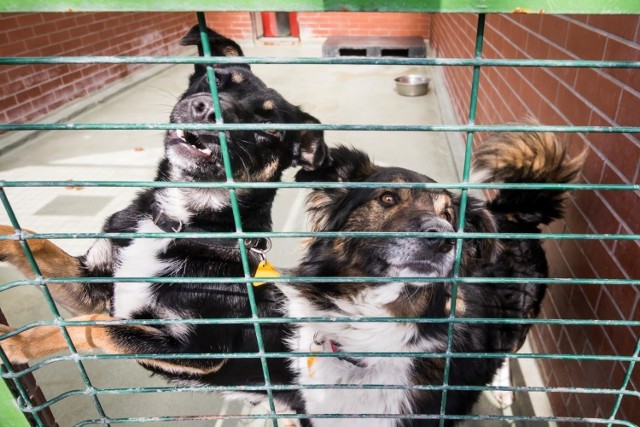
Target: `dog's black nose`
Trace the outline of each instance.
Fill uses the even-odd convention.
[[[197,122],[202,123],[215,123],[215,111],[213,105],[212,100],[210,95],[204,95],[192,98],[189,102],[189,107],[192,118]]]
[[[449,252],[455,246],[455,240],[450,238],[439,237],[437,238],[425,238],[425,245],[432,251],[444,253]],[[430,218],[422,223],[421,227],[421,231],[429,233],[437,233],[454,232],[453,227],[447,222],[443,220]]]

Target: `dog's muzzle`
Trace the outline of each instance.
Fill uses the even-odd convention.
[[[426,248],[434,253],[446,253],[453,249],[455,245],[455,239],[444,237],[434,237],[432,238],[425,236],[423,243]],[[454,231],[452,225],[448,222],[442,219],[435,217],[431,217],[428,219],[423,221],[420,227],[422,232],[431,233],[449,233]]]

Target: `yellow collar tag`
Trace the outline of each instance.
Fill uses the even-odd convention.
[[[313,353],[322,352],[324,349],[324,342],[317,341],[317,331],[310,346],[310,352]],[[306,361],[308,373],[309,378],[314,378],[315,374],[313,367],[317,360],[317,356],[309,356]]]
[[[317,359],[317,357],[316,356],[312,356],[307,358],[307,364],[308,374],[309,378],[314,378],[315,376],[315,371],[313,370],[313,366],[315,363]]]
[[[254,277],[257,278],[274,278],[281,277],[279,273],[273,266],[273,265],[266,260],[262,260],[258,265]],[[262,281],[260,282],[253,282],[253,286],[259,286],[268,282]]]

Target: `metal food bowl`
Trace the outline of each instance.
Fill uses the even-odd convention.
[[[406,96],[418,96],[425,95],[429,89],[430,78],[422,75],[412,74],[395,78],[397,92],[401,95]]]

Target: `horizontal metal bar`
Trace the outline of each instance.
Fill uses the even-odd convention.
[[[98,395],[143,394],[151,393],[218,392],[263,392],[268,390],[275,391],[318,390],[332,389],[347,390],[413,390],[436,391],[446,390],[465,391],[482,391],[489,390],[512,391],[520,391],[530,393],[536,393],[540,392],[549,393],[593,394],[612,395],[620,395],[634,397],[640,397],[640,392],[636,391],[600,388],[570,387],[490,386],[492,385],[476,386],[436,385],[404,385],[350,384],[313,384],[309,385],[274,385],[266,386],[262,385],[240,386],[206,386],[174,387],[152,387],[118,388],[104,389],[95,387],[90,390],[71,390],[58,395],[37,406],[20,406],[21,411],[32,413],[43,410],[69,397],[91,394]]]
[[[464,189],[487,190],[491,189],[576,191],[585,190],[612,191],[640,191],[640,184],[599,184],[577,183],[472,183],[409,183],[387,182],[187,182],[173,181],[169,182],[161,181],[66,181],[50,180],[26,181],[0,180],[0,188],[43,187],[61,187],[65,188],[74,187],[94,187],[115,188],[120,187],[143,188],[195,188],[228,189],[316,189],[325,188],[329,189],[338,188],[403,188],[459,190]]]
[[[14,123],[0,125],[0,131],[43,131],[64,130],[68,131],[77,130],[170,130],[174,129],[195,130],[286,130],[297,130],[304,129],[308,130],[327,131],[337,130],[344,131],[378,131],[401,132],[409,131],[418,132],[548,132],[579,133],[640,133],[640,126],[583,126],[553,125],[492,125],[463,124],[459,125],[436,124],[422,125],[392,125],[370,124],[329,124],[255,123],[220,123],[216,124],[158,123]]]
[[[95,239],[99,238],[120,239],[164,239],[168,238],[185,239],[210,238],[244,239],[249,238],[352,238],[444,238],[467,239],[494,239],[507,240],[518,239],[541,240],[545,239],[554,240],[640,240],[640,234],[600,234],[570,233],[497,233],[463,232],[369,232],[359,231],[347,232],[318,232],[292,231],[290,232],[158,232],[86,233],[23,233],[19,236],[15,234],[7,235],[0,235],[0,241],[6,240],[73,239]]]
[[[220,56],[216,57],[174,56],[80,56],[24,57],[0,57],[0,65],[53,64],[230,64],[262,64],[307,65],[388,65],[421,66],[460,66],[509,67],[590,68],[640,68],[640,61],[621,61],[570,59],[524,59],[458,58],[402,58],[380,57],[234,57]]]
[[[568,13],[589,14],[640,14],[640,7],[635,0],[599,1],[589,0],[565,0],[561,2],[550,0],[407,0],[400,2],[396,1],[360,0],[279,0],[266,2],[258,0],[236,0],[232,2],[225,0],[177,0],[169,1],[137,0],[107,0],[88,2],[84,0],[32,0],[10,1],[0,1],[0,12],[85,12],[108,11],[172,11],[257,11],[311,11],[318,12],[325,11],[346,12],[408,12],[503,13],[564,14]]]
[[[459,317],[429,318],[401,317],[294,317],[272,318],[245,318],[185,318],[163,319],[129,319],[102,321],[38,321],[25,324],[4,335],[0,335],[1,340],[20,334],[30,329],[45,326],[64,326],[68,327],[89,326],[160,325],[227,325],[250,324],[292,324],[315,323],[415,323],[442,324],[507,324],[583,326],[618,326],[631,327],[640,326],[640,320],[586,319],[559,319],[537,318],[463,318]]]
[[[396,277],[392,278],[384,277],[283,277],[272,278],[268,280],[273,283],[319,283],[329,285],[333,283],[387,283],[391,281],[396,282],[400,281],[418,283],[426,282],[431,283],[449,283],[453,282],[464,283],[522,283],[524,278],[504,277],[468,277],[446,278],[422,277]],[[118,277],[117,282],[122,283],[170,283],[175,284],[196,282],[200,284],[209,283],[228,284],[253,282],[254,278],[237,277]],[[534,284],[561,285],[596,284],[611,286],[619,286],[640,285],[640,279],[577,278],[527,278],[525,283]],[[114,277],[85,277],[81,278],[44,278],[32,280],[24,279],[11,282],[0,286],[0,292],[13,288],[23,286],[39,286],[43,284],[79,282],[90,284],[95,283],[114,283]]]
[[[160,353],[112,354],[91,354],[65,355],[48,358],[17,373],[1,374],[5,378],[13,378],[34,372],[44,367],[62,361],[103,360],[179,359],[187,360],[218,359],[302,358],[313,357],[347,357],[376,358],[395,358],[399,357],[412,358],[456,358],[479,359],[485,358],[500,359],[550,359],[576,361],[607,361],[636,362],[640,361],[640,357],[619,355],[599,355],[544,353],[511,353],[497,352],[493,353],[481,352],[474,353],[452,352],[254,352],[238,353],[230,352],[228,353]]]
[[[639,426],[628,421],[597,418],[575,417],[550,417],[499,415],[446,415],[434,414],[430,415],[422,414],[305,414],[255,414],[253,415],[208,415],[186,416],[158,417],[120,418],[110,418],[85,421],[75,425],[80,426],[95,424],[110,424],[133,423],[208,420],[233,419],[242,420],[279,419],[283,418],[292,419],[332,419],[336,418],[363,419],[429,419],[438,420],[442,419],[451,420],[506,421],[514,422],[518,421],[541,422],[568,422],[591,423],[635,427]]]

